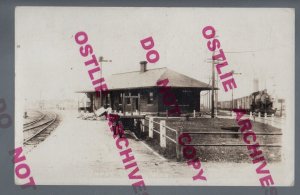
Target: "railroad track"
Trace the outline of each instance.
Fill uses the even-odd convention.
[[[24,139],[23,141],[24,145],[36,145],[42,141],[46,139],[46,138],[57,126],[59,122],[57,114],[52,112],[45,112],[47,113],[42,113],[41,117],[29,123],[25,124],[24,123],[23,133]]]
[[[35,111],[38,112],[40,115],[40,117],[30,122],[23,124],[23,128],[27,128],[37,123],[43,119],[46,115],[43,113],[39,111]]]

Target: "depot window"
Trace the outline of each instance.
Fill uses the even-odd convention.
[[[153,104],[154,100],[154,96],[153,92],[149,92],[148,94],[147,103],[149,104]]]

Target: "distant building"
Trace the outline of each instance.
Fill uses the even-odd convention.
[[[176,94],[177,102],[181,110],[181,113],[190,113],[194,110],[198,112],[200,111],[200,92],[204,90],[211,90],[211,86],[207,84],[174,71],[167,68],[160,68],[147,70],[146,63],[141,61],[140,67],[140,71],[136,71],[123,73],[114,74],[110,77],[106,78],[106,82],[110,92],[106,95],[97,96],[95,91],[91,90],[82,90],[78,93],[86,93],[87,97],[90,99],[91,103],[87,110],[91,111],[105,105],[112,107],[113,110],[122,111],[123,113],[124,109],[128,112],[132,110],[134,111],[138,110],[144,113],[166,113],[167,108],[163,102],[163,95],[158,92],[159,88],[156,84],[158,80],[169,79],[168,86],[171,86],[171,92]],[[124,96],[139,96],[139,98],[124,98]]]

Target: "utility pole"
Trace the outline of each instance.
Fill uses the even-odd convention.
[[[234,88],[232,88],[232,95],[231,108],[232,112],[234,108],[234,104],[233,106],[234,103],[233,98],[233,92]]]
[[[210,59],[206,59],[209,60],[209,61],[207,61],[205,61],[210,63],[211,60],[212,64],[212,90],[211,99],[211,103],[209,103],[209,105],[211,104],[211,117],[214,118],[214,101],[215,89],[214,91],[215,85],[215,72],[214,65],[222,62],[223,61]],[[228,52],[229,51],[223,53],[238,53],[236,54],[245,53],[252,53],[256,51],[238,51],[236,52],[232,51]],[[232,90],[232,110],[233,108],[233,88]],[[241,73],[234,73],[234,71],[232,71],[232,74],[239,75],[241,75]],[[214,51],[213,54],[212,56],[214,56]],[[218,37],[218,36],[219,35],[215,36]]]
[[[233,103],[234,104],[233,94],[234,88],[232,88],[232,107],[231,105],[232,109],[232,113],[233,111],[234,107]],[[240,75],[243,73],[235,73],[232,69],[231,73],[232,71],[232,75]]]
[[[215,96],[216,100],[216,105],[217,103],[216,108],[216,115],[218,111],[218,90],[216,90],[215,94],[216,92],[216,98]],[[218,89],[218,77],[216,80],[216,86]]]
[[[215,84],[215,71],[214,64],[213,55],[214,57],[214,53],[213,51],[212,60],[212,87],[211,102],[211,118],[212,118],[216,117],[214,115],[214,100],[215,90],[214,92]]]
[[[211,108],[210,107],[211,105],[211,101],[210,96],[211,94],[209,89],[207,97],[208,101],[208,112]]]
[[[99,57],[100,67],[100,72],[99,70],[100,74],[100,78],[102,78],[102,73],[103,69],[102,68],[102,62],[112,62],[112,60],[104,60],[104,57],[102,56]],[[102,106],[102,92],[100,89],[100,106]],[[96,94],[97,96],[97,91]]]
[[[227,54],[225,53],[237,54],[246,53],[250,53],[255,54],[253,53],[257,51],[227,51],[223,53]],[[232,88],[232,103],[231,101],[232,105],[231,108],[232,106],[232,113],[233,111],[234,106],[233,103],[234,103],[233,100],[233,92],[234,88]],[[235,75],[241,75],[241,73],[234,73],[234,71],[232,71],[232,74]]]
[[[215,116],[215,97],[216,93],[215,88],[215,81],[216,83],[215,76],[215,65],[220,63],[223,61],[217,60],[213,60],[213,55],[214,57],[215,52],[212,53],[212,57],[211,59],[207,59],[206,63],[211,63],[212,65],[212,77],[210,78],[212,78],[211,82],[212,80],[211,95],[210,93],[210,89],[208,92],[209,96],[211,96],[211,99],[209,99],[209,110],[211,110],[211,118],[214,118]]]

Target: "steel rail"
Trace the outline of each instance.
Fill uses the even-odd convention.
[[[55,116],[54,119],[51,120],[53,121],[46,126],[38,131],[34,134],[28,138],[24,140],[24,143],[26,143],[35,137],[50,126],[52,124],[56,121],[57,117],[57,115],[58,114],[54,113]]]
[[[27,127],[32,125],[42,120],[46,115],[43,113],[42,112],[42,116],[39,118],[33,121],[23,124],[23,126],[27,126]]]
[[[43,126],[48,123],[52,121],[52,120],[53,119],[49,120],[41,124],[34,126],[32,126],[28,128],[23,129],[23,132],[26,131],[33,129],[38,127]]]

